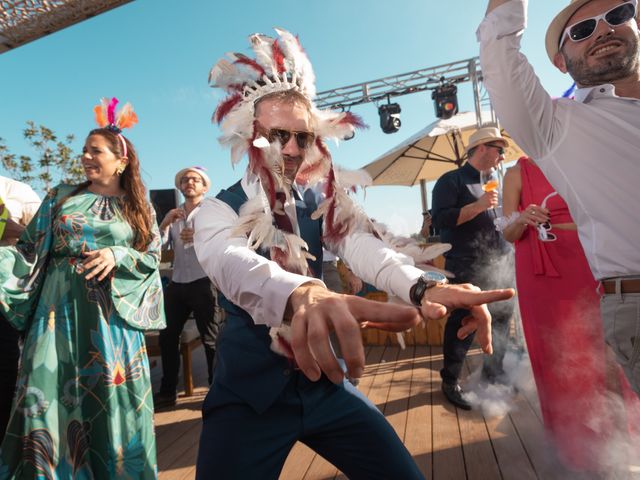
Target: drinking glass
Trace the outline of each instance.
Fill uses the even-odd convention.
[[[486,170],[480,171],[480,183],[481,187],[484,192],[498,191],[498,207],[502,206],[501,205],[502,198],[502,187],[503,175],[502,164],[500,164],[496,167],[493,167]]]
[[[187,220],[186,217],[183,221],[183,228],[186,228],[193,229],[194,225],[192,219]],[[183,245],[184,249],[192,248],[193,246],[193,242],[184,242]]]

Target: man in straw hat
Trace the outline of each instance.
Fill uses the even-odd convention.
[[[202,167],[194,166],[181,169],[175,176],[174,183],[185,199],[184,203],[166,214],[160,225],[160,229],[164,246],[171,246],[174,253],[172,276],[171,281],[164,290],[165,308],[167,327],[160,331],[159,339],[161,352],[163,374],[160,389],[154,396],[154,408],[159,409],[175,405],[180,362],[180,338],[186,322],[191,314],[193,314],[202,342],[207,361],[209,385],[212,381],[216,342],[220,319],[215,315],[216,299],[216,289],[198,262],[193,246],[193,219],[198,212],[205,196],[211,185],[210,178]]]
[[[549,58],[559,70],[570,75],[576,82],[575,100],[566,98],[552,99],[542,87],[527,59],[519,52],[520,40],[526,23],[525,0],[490,0],[486,16],[478,30],[483,77],[498,116],[520,147],[533,157],[557,192],[565,199],[578,228],[579,237],[595,278],[601,281],[601,312],[606,338],[636,392],[640,393],[640,258],[638,250],[640,235],[640,216],[632,210],[640,204],[640,160],[640,68],[638,55],[640,47],[636,0],[572,0],[551,22],[546,35],[546,48]]]
[[[468,160],[461,168],[447,173],[439,178],[433,189],[432,206],[434,224],[440,231],[441,241],[451,244],[452,248],[445,255],[445,269],[453,273],[455,283],[472,283],[483,288],[506,288],[514,286],[513,269],[513,259],[510,246],[495,229],[494,222],[498,205],[498,185],[497,180],[494,188],[482,188],[480,172],[496,169],[504,159],[504,153],[509,144],[498,128],[489,126],[478,129],[470,138],[467,148]],[[442,391],[449,402],[463,409],[471,409],[471,405],[463,395],[463,391],[458,382],[463,366],[465,357],[473,339],[472,335],[461,340],[456,334],[469,312],[461,308],[452,312],[446,323],[443,341],[443,367],[440,372],[442,380]],[[493,355],[485,357],[482,372],[483,379],[492,383],[504,381],[502,363],[506,350],[509,322],[513,314],[514,301],[489,304],[492,321]]]
[[[221,142],[229,147],[234,163],[246,154],[249,162],[242,180],[205,202],[195,219],[195,250],[202,267],[218,287],[220,306],[226,310],[225,323],[219,336],[213,383],[203,405],[203,425],[197,467],[197,479],[276,479],[292,446],[300,439],[352,478],[423,478],[413,459],[384,417],[345,385],[344,374],[329,344],[329,332],[336,332],[349,377],[360,378],[365,362],[360,330],[362,323],[397,331],[412,327],[423,318],[440,318],[448,308],[471,307],[471,316],[458,335],[465,336],[477,327],[482,346],[490,352],[490,318],[484,303],[511,297],[514,290],[483,292],[473,286],[445,285],[442,278],[424,277],[408,258],[392,251],[376,236],[373,225],[347,194],[345,188],[366,180],[349,180],[350,176],[333,166],[325,140],[349,137],[361,121],[349,112],[323,111],[314,106],[315,87],[312,67],[296,36],[279,29],[275,38],[260,34],[249,37],[256,59],[234,52],[216,63],[210,74],[210,84],[229,93],[213,114],[222,132]],[[320,279],[323,244],[346,260],[359,277],[415,306],[380,303],[328,291]],[[312,195],[302,195],[296,185],[312,186],[321,180],[324,184],[324,199],[318,206]]]

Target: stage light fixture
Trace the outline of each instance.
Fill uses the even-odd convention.
[[[432,98],[434,101],[434,105],[436,117],[444,119],[449,119],[458,112],[457,90],[457,86],[453,84],[445,84],[447,85],[442,85],[436,88],[432,91]]]
[[[383,132],[388,134],[397,132],[400,129],[401,125],[400,115],[401,111],[400,105],[396,103],[390,103],[379,106],[378,111],[380,118],[380,126]]]

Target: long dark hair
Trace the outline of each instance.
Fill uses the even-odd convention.
[[[126,142],[127,153],[126,157],[128,161],[126,167],[120,176],[120,185],[126,193],[126,200],[119,203],[124,217],[135,234],[133,248],[139,251],[145,251],[151,240],[152,219],[149,204],[146,199],[146,189],[141,179],[139,159],[132,143],[122,135],[117,134],[106,128],[100,128],[90,131],[88,136],[95,135],[101,135],[109,144],[110,150],[118,157],[123,157],[124,153],[120,137]],[[60,200],[56,207],[58,208],[70,197],[87,188],[91,182],[87,181],[79,185],[71,192]]]

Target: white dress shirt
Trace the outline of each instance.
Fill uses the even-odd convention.
[[[480,43],[480,57],[484,82],[500,121],[517,143],[539,166],[551,184],[566,201],[578,228],[579,236],[591,269],[596,279],[640,274],[640,214],[636,211],[640,205],[640,99],[617,97],[611,84],[577,90],[575,100],[562,98],[552,99],[541,85],[526,57],[519,51],[521,36],[526,25],[526,0],[512,0],[493,10],[485,18],[476,32]]]
[[[203,269],[226,298],[248,312],[256,324],[263,324],[273,327],[280,327],[289,296],[298,286],[308,282],[324,285],[320,280],[288,272],[275,263],[248,248],[246,237],[231,235],[239,217],[227,203],[214,198],[208,198],[202,202],[201,207],[195,219],[195,251]],[[359,277],[380,289],[396,295],[409,302],[409,290],[423,272],[413,266],[413,260],[386,247],[382,241],[368,233],[358,232],[348,237],[340,254]],[[243,189],[249,199],[264,195],[259,179],[251,174],[245,174],[242,180]],[[294,202],[286,202],[285,210],[296,231],[297,223]]]
[[[162,238],[163,246],[171,245],[174,253],[172,281],[176,283],[189,283],[207,277],[207,275],[199,264],[193,245],[185,245],[180,237],[180,233],[187,223],[192,222],[202,204],[202,202],[189,213],[186,219],[179,219],[173,222],[166,230],[162,232]],[[184,203],[180,207],[184,209]]]

